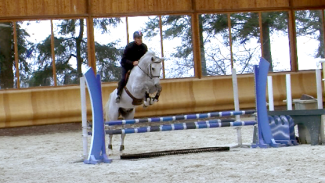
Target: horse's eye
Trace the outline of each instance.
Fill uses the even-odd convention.
[[[152,68],[152,70],[155,70],[155,68]]]

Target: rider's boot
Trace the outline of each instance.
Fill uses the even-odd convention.
[[[117,92],[116,103],[119,103],[121,98],[121,96],[123,89],[122,85],[119,83],[117,88]]]

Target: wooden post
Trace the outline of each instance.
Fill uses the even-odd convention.
[[[263,32],[262,17],[262,12],[259,12],[259,20],[260,32],[260,36],[261,50],[261,56],[264,57],[264,47],[263,44],[264,46],[263,36]]]
[[[17,83],[16,87],[19,88],[20,88],[20,80],[18,61],[19,63],[18,47],[17,29],[17,23],[15,20],[13,23],[14,41],[14,45],[15,59],[16,75],[17,81],[16,85]]]
[[[53,24],[53,20],[52,19],[50,20],[51,24],[51,50],[52,60],[53,74],[54,86],[57,86],[56,68],[55,63],[55,54],[54,47],[55,49],[54,40]]]
[[[161,46],[161,57],[164,57],[163,41],[163,39],[162,26],[162,22],[161,15],[159,15],[159,24],[160,32]],[[165,79],[165,68],[164,59],[162,62],[162,69],[163,75],[163,79]]]
[[[129,30],[128,21],[128,17],[126,17],[126,29],[127,41],[127,45],[129,42]]]
[[[325,22],[324,23],[325,19],[324,15],[325,16],[324,14],[324,10],[322,9],[323,10],[319,10],[322,11],[322,26],[323,36],[323,40],[322,40],[324,43],[324,49],[323,47],[324,50],[323,50],[325,54]],[[324,56],[325,58],[325,55]]]
[[[230,13],[227,13],[228,24],[229,36],[229,41],[230,45],[229,43],[230,49],[231,63],[231,68],[234,68],[233,57],[232,42],[232,37],[231,26],[231,22]]]
[[[298,60],[297,53],[296,32],[295,15],[294,9],[292,7],[292,0],[289,1],[291,10],[290,8],[288,15],[289,14],[288,20],[289,24],[288,27],[289,39],[290,53],[290,57],[291,71],[298,71]]]
[[[202,78],[202,74],[201,57],[200,42],[199,35],[200,37],[199,30],[199,24],[198,15],[196,12],[196,7],[195,0],[192,0],[192,9],[194,13],[193,12],[191,16],[192,24],[192,34],[193,46],[192,44],[193,50],[194,69],[194,76],[199,79]]]
[[[87,10],[88,14],[87,21],[87,36],[88,42],[87,40],[88,52],[88,62],[90,67],[92,67],[96,75],[96,64],[95,51],[94,34],[94,27],[93,23],[92,12],[91,1],[89,0],[87,2]]]

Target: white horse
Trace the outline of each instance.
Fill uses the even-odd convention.
[[[149,51],[141,57],[137,66],[132,69],[127,82],[126,86],[125,86],[121,95],[121,99],[119,103],[114,102],[117,95],[117,88],[112,92],[105,106],[105,120],[108,121],[117,120],[120,115],[125,119],[133,119],[135,112],[135,107],[143,104],[144,107],[151,105],[158,101],[159,96],[162,89],[160,83],[160,74],[162,67],[162,62],[163,58],[156,57],[154,51]],[[113,135],[109,134],[108,151],[108,155],[112,154],[112,139]],[[124,142],[125,134],[121,134],[120,154],[123,154],[124,146]],[[149,94],[153,94],[156,93],[155,97],[151,98]]]

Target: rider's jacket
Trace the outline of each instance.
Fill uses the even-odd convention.
[[[133,63],[134,61],[138,61],[147,51],[148,50],[146,44],[142,43],[141,45],[137,45],[134,41],[132,42],[130,42],[125,48],[122,58],[121,62],[120,62],[122,66],[123,67],[128,70],[131,70],[133,67]]]

